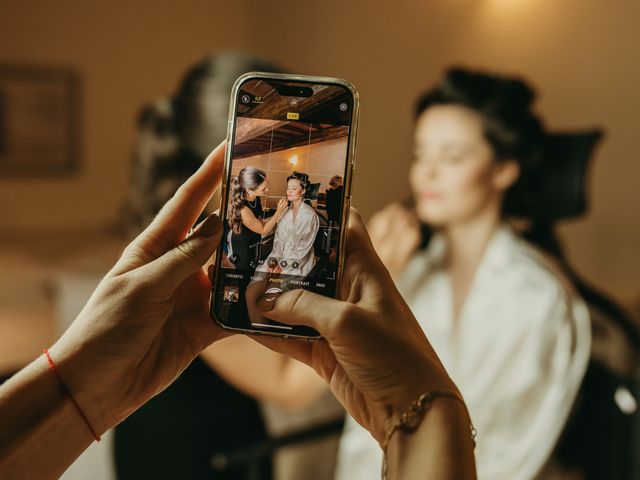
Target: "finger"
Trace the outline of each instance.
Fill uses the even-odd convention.
[[[251,336],[255,341],[276,352],[288,356],[305,364],[313,368],[328,384],[338,362],[328,342],[324,339],[319,339],[310,343],[306,341],[289,338],[285,339],[270,337],[263,337]]]
[[[222,223],[219,217],[213,214],[205,220],[194,234],[155,260],[141,267],[141,273],[151,279],[154,288],[164,289],[167,293],[171,293],[187,278],[204,265],[211,256],[219,244],[222,234]]]
[[[222,142],[210,153],[196,173],[189,178],[176,192],[172,198],[167,202],[153,221],[132,243],[125,251],[124,257],[130,252],[139,265],[132,264],[130,257],[126,259],[130,267],[135,267],[159,257],[182,241],[206,206],[221,182],[226,142]]]
[[[309,342],[292,339],[286,339],[271,337],[249,335],[253,340],[278,353],[286,355],[310,366],[312,361],[312,346]]]
[[[375,255],[375,253],[370,237],[364,222],[358,210],[352,207],[350,210],[347,237],[346,254],[348,255],[357,251],[361,251],[363,249],[367,252]]]
[[[263,315],[269,318],[286,324],[311,326],[323,336],[330,336],[336,323],[348,315],[351,308],[357,308],[352,304],[324,296],[302,289],[296,289],[285,293],[270,293],[262,295],[257,301],[256,305]]]
[[[383,245],[389,241],[390,234],[394,231],[387,216],[379,212],[371,217],[367,225],[368,232],[377,251],[381,244]]]
[[[288,324],[300,324],[312,327],[325,337],[330,336],[340,321],[350,316],[358,307],[351,303],[327,297],[301,289],[297,289],[283,294],[274,293],[262,295],[257,302],[257,306],[266,317]],[[369,276],[374,282],[379,283],[380,270],[385,270],[374,250],[362,219],[358,211],[352,207],[350,213],[348,235],[346,248],[347,254],[347,272],[371,272]],[[346,275],[346,280],[352,279],[350,275]]]
[[[191,276],[189,280],[176,289],[173,300],[176,310],[180,312],[178,320],[182,331],[189,340],[187,345],[192,348],[194,355],[216,341],[233,334],[222,329],[210,318],[208,295],[210,291],[210,284],[201,272],[196,272],[201,274]]]

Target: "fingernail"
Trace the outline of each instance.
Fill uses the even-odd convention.
[[[278,297],[283,293],[278,292],[276,293],[270,293],[264,294],[257,299],[256,303],[257,307],[262,311],[268,311],[272,310],[275,306],[276,301]]]
[[[221,223],[219,216],[214,213],[208,216],[202,223],[194,235],[204,237],[210,237],[217,233],[220,229],[222,224]]]

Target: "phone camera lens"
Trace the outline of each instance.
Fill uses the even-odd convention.
[[[348,108],[348,104],[345,102],[343,102],[339,104],[339,110],[343,112],[345,112]]]

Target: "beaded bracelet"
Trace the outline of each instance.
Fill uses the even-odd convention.
[[[425,413],[425,408],[435,399],[441,397],[446,397],[455,399],[461,402],[466,408],[466,404],[460,394],[451,390],[436,390],[422,393],[410,406],[408,411],[401,414],[400,418],[388,431],[385,436],[382,447],[383,451],[382,480],[386,480],[387,470],[387,451],[391,438],[396,431],[400,429],[406,432],[413,433],[418,428]],[[472,423],[470,423],[470,433],[475,448],[475,439],[477,432]]]

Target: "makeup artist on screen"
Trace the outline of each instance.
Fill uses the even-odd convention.
[[[240,170],[239,174],[231,179],[228,214],[228,223],[231,230],[230,243],[236,269],[241,270],[251,270],[250,262],[257,256],[253,246],[260,242],[261,236],[269,233],[276,225],[287,209],[287,202],[284,198],[279,200],[277,206],[275,214],[266,221],[262,221],[262,206],[260,198],[268,193],[268,186],[266,173],[262,170],[252,166],[247,166]]]

